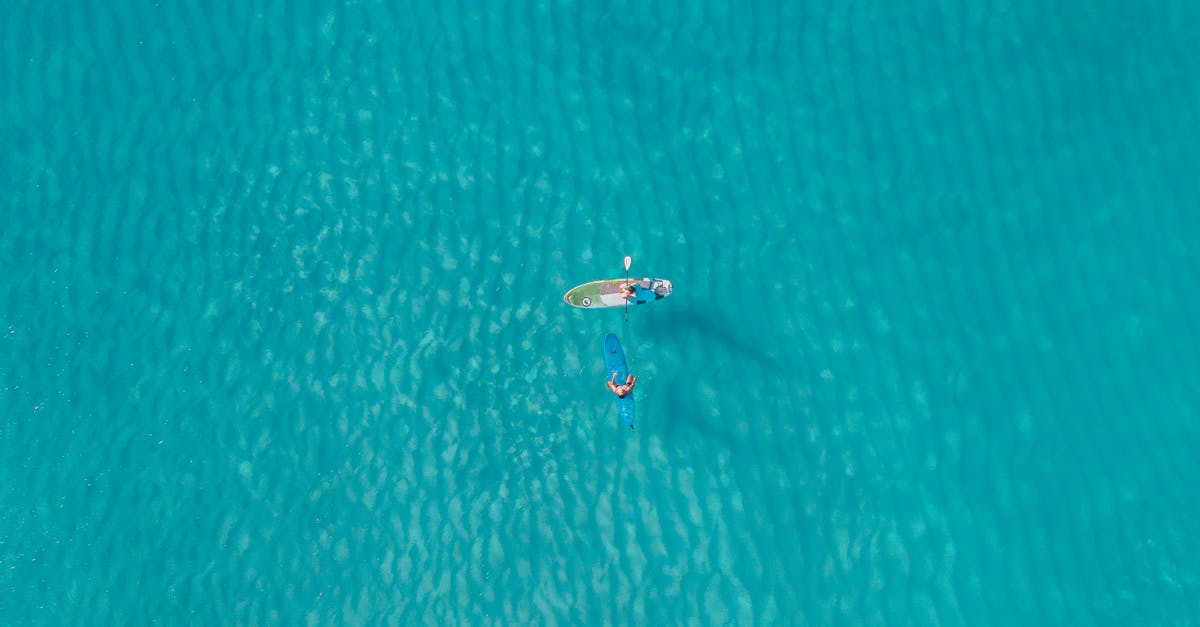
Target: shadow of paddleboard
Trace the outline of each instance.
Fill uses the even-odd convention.
[[[661,345],[691,341],[714,342],[730,352],[752,361],[765,368],[776,370],[782,366],[781,362],[761,347],[765,345],[771,345],[774,339],[760,332],[755,331],[752,326],[728,318],[716,312],[681,311],[668,316],[644,316],[645,331],[662,340]]]

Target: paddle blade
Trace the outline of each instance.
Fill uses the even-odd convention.
[[[630,269],[631,263],[631,257],[629,256],[625,256],[624,259],[624,267],[627,271]]]

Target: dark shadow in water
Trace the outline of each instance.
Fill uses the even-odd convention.
[[[794,384],[788,381],[784,361],[771,353],[787,350],[777,333],[712,309],[647,311],[637,332],[654,338],[658,352],[675,352],[671,347],[706,345],[703,360],[690,359],[677,364],[678,370],[644,381],[644,400],[639,400],[639,407],[654,407],[653,414],[639,408],[639,429],[655,421],[665,437],[702,440],[719,447],[723,446],[737,455],[752,453],[746,434],[735,421],[748,419],[752,423],[762,411],[779,411],[780,403],[772,401],[773,395],[787,395]],[[733,386],[718,389],[716,399],[701,391],[698,381],[729,381]],[[738,381],[749,384],[749,388],[737,388]]]
[[[702,448],[710,446],[728,449],[736,453],[744,450],[744,443],[734,426],[722,421],[721,416],[714,416],[710,403],[687,382],[690,377],[679,376],[655,381],[654,391],[647,395],[646,406],[652,403],[655,408],[653,415],[646,415],[646,428],[651,421],[658,423],[656,427],[668,440],[682,439],[693,442]]]
[[[662,342],[715,342],[736,355],[744,357],[767,369],[778,370],[783,364],[761,347],[776,341],[769,335],[740,320],[730,319],[714,311],[687,310],[673,313],[667,316],[646,316],[644,330]]]

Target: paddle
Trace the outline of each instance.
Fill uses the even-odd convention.
[[[631,256],[624,256],[624,265],[626,272],[626,286],[629,282],[629,272],[631,264]],[[628,308],[629,300],[627,297],[625,300],[625,322],[629,321],[628,320]]]

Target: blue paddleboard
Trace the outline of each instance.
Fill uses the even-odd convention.
[[[616,383],[621,386],[626,380],[629,372],[625,355],[617,336],[611,332],[604,336],[604,356],[607,376],[611,378],[614,371],[616,373]],[[632,428],[634,424],[634,401],[632,391],[623,398],[613,394],[616,401],[618,412],[623,424]]]

